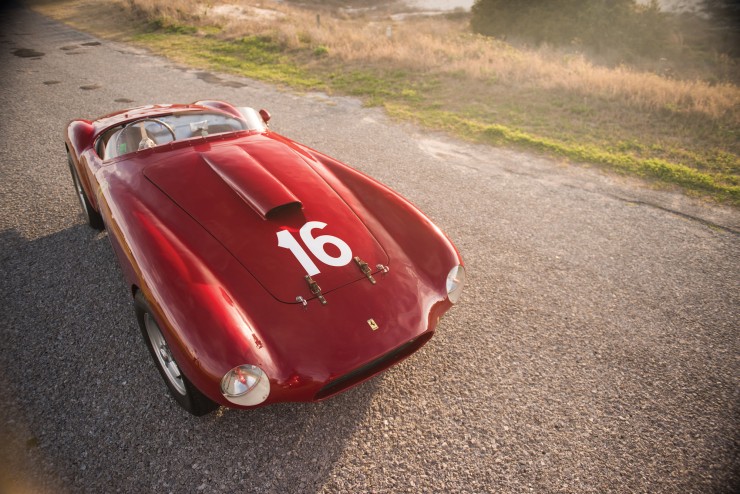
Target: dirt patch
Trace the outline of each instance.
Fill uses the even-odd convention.
[[[229,81],[225,80],[220,77],[213,74],[209,72],[196,72],[197,78],[205,82],[210,84],[214,84],[227,87],[240,88],[247,85],[236,81]]]

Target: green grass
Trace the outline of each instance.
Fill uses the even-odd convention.
[[[169,27],[152,32],[144,33],[134,36],[134,41],[141,44],[178,62],[194,66],[233,73],[274,83],[278,83],[301,89],[320,88],[324,87],[322,80],[312,75],[295,63],[284,53],[280,45],[266,38],[253,36],[231,41],[227,41],[213,36],[200,36],[182,29],[173,30]]]
[[[234,40],[221,39],[214,30],[205,33],[189,26],[155,25],[155,31],[138,34],[133,40],[180,63],[228,72],[304,90],[319,90],[361,97],[368,106],[384,106],[391,116],[448,132],[467,139],[497,145],[511,145],[579,162],[595,164],[613,171],[645,178],[654,183],[677,185],[690,192],[740,207],[739,162],[737,152],[725,150],[727,142],[738,144],[737,128],[720,122],[701,122],[700,117],[666,109],[647,115],[604,101],[584,101],[567,94],[529,89],[508,88],[496,94],[495,81],[484,87],[453,74],[430,74],[373,66],[348,66],[332,59],[328,49],[322,46],[288,50],[270,38],[252,36]]]
[[[425,126],[447,131],[483,142],[497,145],[506,144],[515,144],[552,155],[561,156],[577,162],[590,163],[603,166],[615,171],[681,186],[689,190],[710,195],[721,201],[727,201],[735,205],[740,205],[740,190],[737,175],[705,173],[687,166],[655,158],[639,158],[627,153],[607,150],[596,146],[588,145],[570,144],[529,134],[500,124],[488,124],[474,120],[463,118],[456,114],[437,110],[421,110],[410,106],[387,104],[386,108],[389,113],[400,118],[414,120]]]

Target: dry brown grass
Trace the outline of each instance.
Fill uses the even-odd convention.
[[[671,79],[625,67],[610,68],[595,65],[579,54],[568,54],[545,47],[535,50],[521,50],[499,41],[469,34],[466,21],[441,17],[408,19],[400,22],[322,15],[321,25],[317,26],[315,13],[285,5],[269,4],[269,9],[257,0],[229,1],[206,7],[196,0],[128,0],[127,5],[151,18],[158,18],[168,23],[220,27],[223,36],[234,38],[257,35],[268,36],[290,49],[325,47],[330,57],[357,65],[367,65],[398,69],[463,75],[486,84],[492,84],[562,90],[582,96],[624,103],[632,107],[653,111],[662,109],[703,114],[711,118],[722,118],[740,125],[740,90],[736,85],[727,83],[713,84],[700,80],[687,81]],[[219,5],[234,5],[228,15],[218,15]],[[389,25],[392,32],[391,38],[386,35]]]
[[[391,115],[470,139],[498,145],[515,145],[648,178],[662,184],[676,184],[689,191],[740,205],[740,91],[737,85],[715,81],[737,79],[737,64],[730,59],[705,59],[706,50],[685,51],[665,65],[684,80],[661,76],[663,62],[637,61],[655,72],[622,66],[614,68],[592,62],[585,56],[562,49],[529,49],[470,34],[465,15],[393,20],[394,4],[381,13],[349,14],[332,6],[349,0],[310,0],[312,8],[252,0],[229,0],[208,4],[193,0],[26,0],[43,13],[104,38],[135,42],[181,63],[205,69],[227,71],[301,89],[317,89],[360,96],[369,104],[384,106]]]

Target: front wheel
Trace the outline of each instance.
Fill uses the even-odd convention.
[[[68,163],[72,177],[75,192],[80,204],[87,223],[93,228],[97,230],[102,230],[105,228],[102,217],[92,206],[87,197],[76,169],[68,151],[67,155]]]
[[[202,416],[216,409],[218,405],[200,392],[187,378],[181,371],[173,356],[167,343],[154,317],[151,309],[142,292],[138,291],[135,297],[135,311],[144,339],[156,365],[174,399],[186,410],[196,416]]]

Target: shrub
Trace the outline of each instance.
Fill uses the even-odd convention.
[[[471,26],[474,32],[504,39],[514,39],[539,45],[545,43],[557,46],[568,45],[581,45],[598,53],[618,51],[626,55],[659,56],[667,41],[669,32],[666,20],[654,2],[647,6],[639,6],[632,0],[525,0],[514,2],[507,0],[477,0],[472,9]]]

